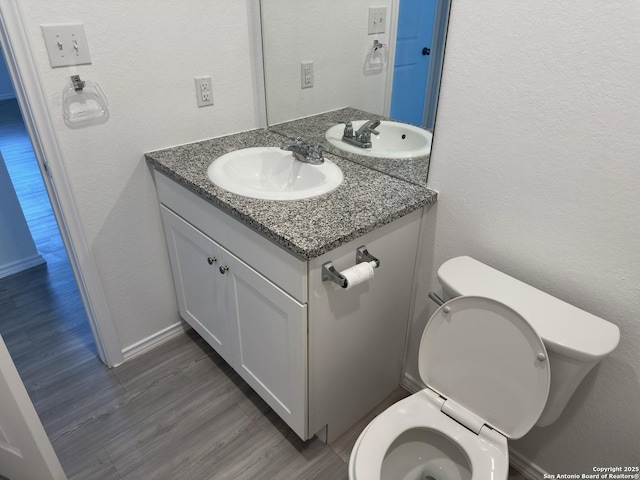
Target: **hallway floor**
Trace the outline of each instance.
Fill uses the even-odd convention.
[[[48,347],[54,347],[62,353],[82,348],[85,353],[97,359],[97,354],[84,309],[50,203],[16,100],[0,101],[0,149],[37,248],[48,263],[0,280],[0,330],[14,360],[23,375],[52,360],[57,355]]]

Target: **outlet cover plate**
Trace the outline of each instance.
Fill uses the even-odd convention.
[[[214,104],[213,100],[212,89],[212,81],[210,76],[201,76],[199,77],[195,77],[196,92],[197,102],[198,107],[210,106]]]
[[[301,88],[303,89],[308,88],[312,88],[314,83],[314,67],[313,62],[301,62]]]

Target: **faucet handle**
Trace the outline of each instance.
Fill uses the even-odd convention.
[[[343,137],[352,138],[354,137],[354,133],[353,126],[351,121],[347,120],[348,121],[343,121],[338,123],[344,123],[345,125],[344,131],[343,133]]]
[[[322,144],[318,142],[315,143],[309,147],[309,157],[313,158],[314,159],[323,159],[323,153],[325,150]]]
[[[285,134],[286,137],[294,141],[296,145],[302,145],[303,143],[303,138],[299,136],[287,134]]]
[[[296,148],[305,146],[303,138],[299,136],[296,136],[288,134],[284,134],[288,139],[293,140],[294,143],[285,143],[280,147],[282,150],[289,151],[294,147]]]
[[[381,120],[379,119],[378,119],[374,121],[373,122],[369,127],[370,132],[374,134],[375,135],[379,135],[380,133],[376,130],[375,129],[381,124]]]
[[[381,121],[379,119],[375,120],[370,120],[365,122],[355,133],[355,138],[364,144],[370,144],[371,140],[371,134],[379,135],[379,132],[375,128],[380,125]],[[365,146],[364,148],[369,148],[369,146]]]

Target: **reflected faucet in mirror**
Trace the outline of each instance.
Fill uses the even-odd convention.
[[[372,134],[379,135],[379,132],[375,128],[379,126],[382,121],[378,119],[376,120],[367,120],[358,130],[354,132],[352,122],[350,121],[345,122],[345,127],[342,140],[357,147],[364,148],[372,148],[371,137]]]

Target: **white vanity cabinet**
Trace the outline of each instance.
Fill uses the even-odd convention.
[[[155,175],[170,259],[181,316],[214,348],[303,440],[320,433],[331,442],[400,385],[421,214],[418,210],[344,245],[308,261],[300,259],[157,171]],[[339,271],[354,265],[356,248],[365,244],[371,254],[379,258],[381,263],[372,280],[347,290],[321,278],[322,265],[330,260]]]
[[[274,284],[166,207],[161,206],[173,276],[181,315],[302,438],[306,437],[306,387],[307,306],[298,302]]]

